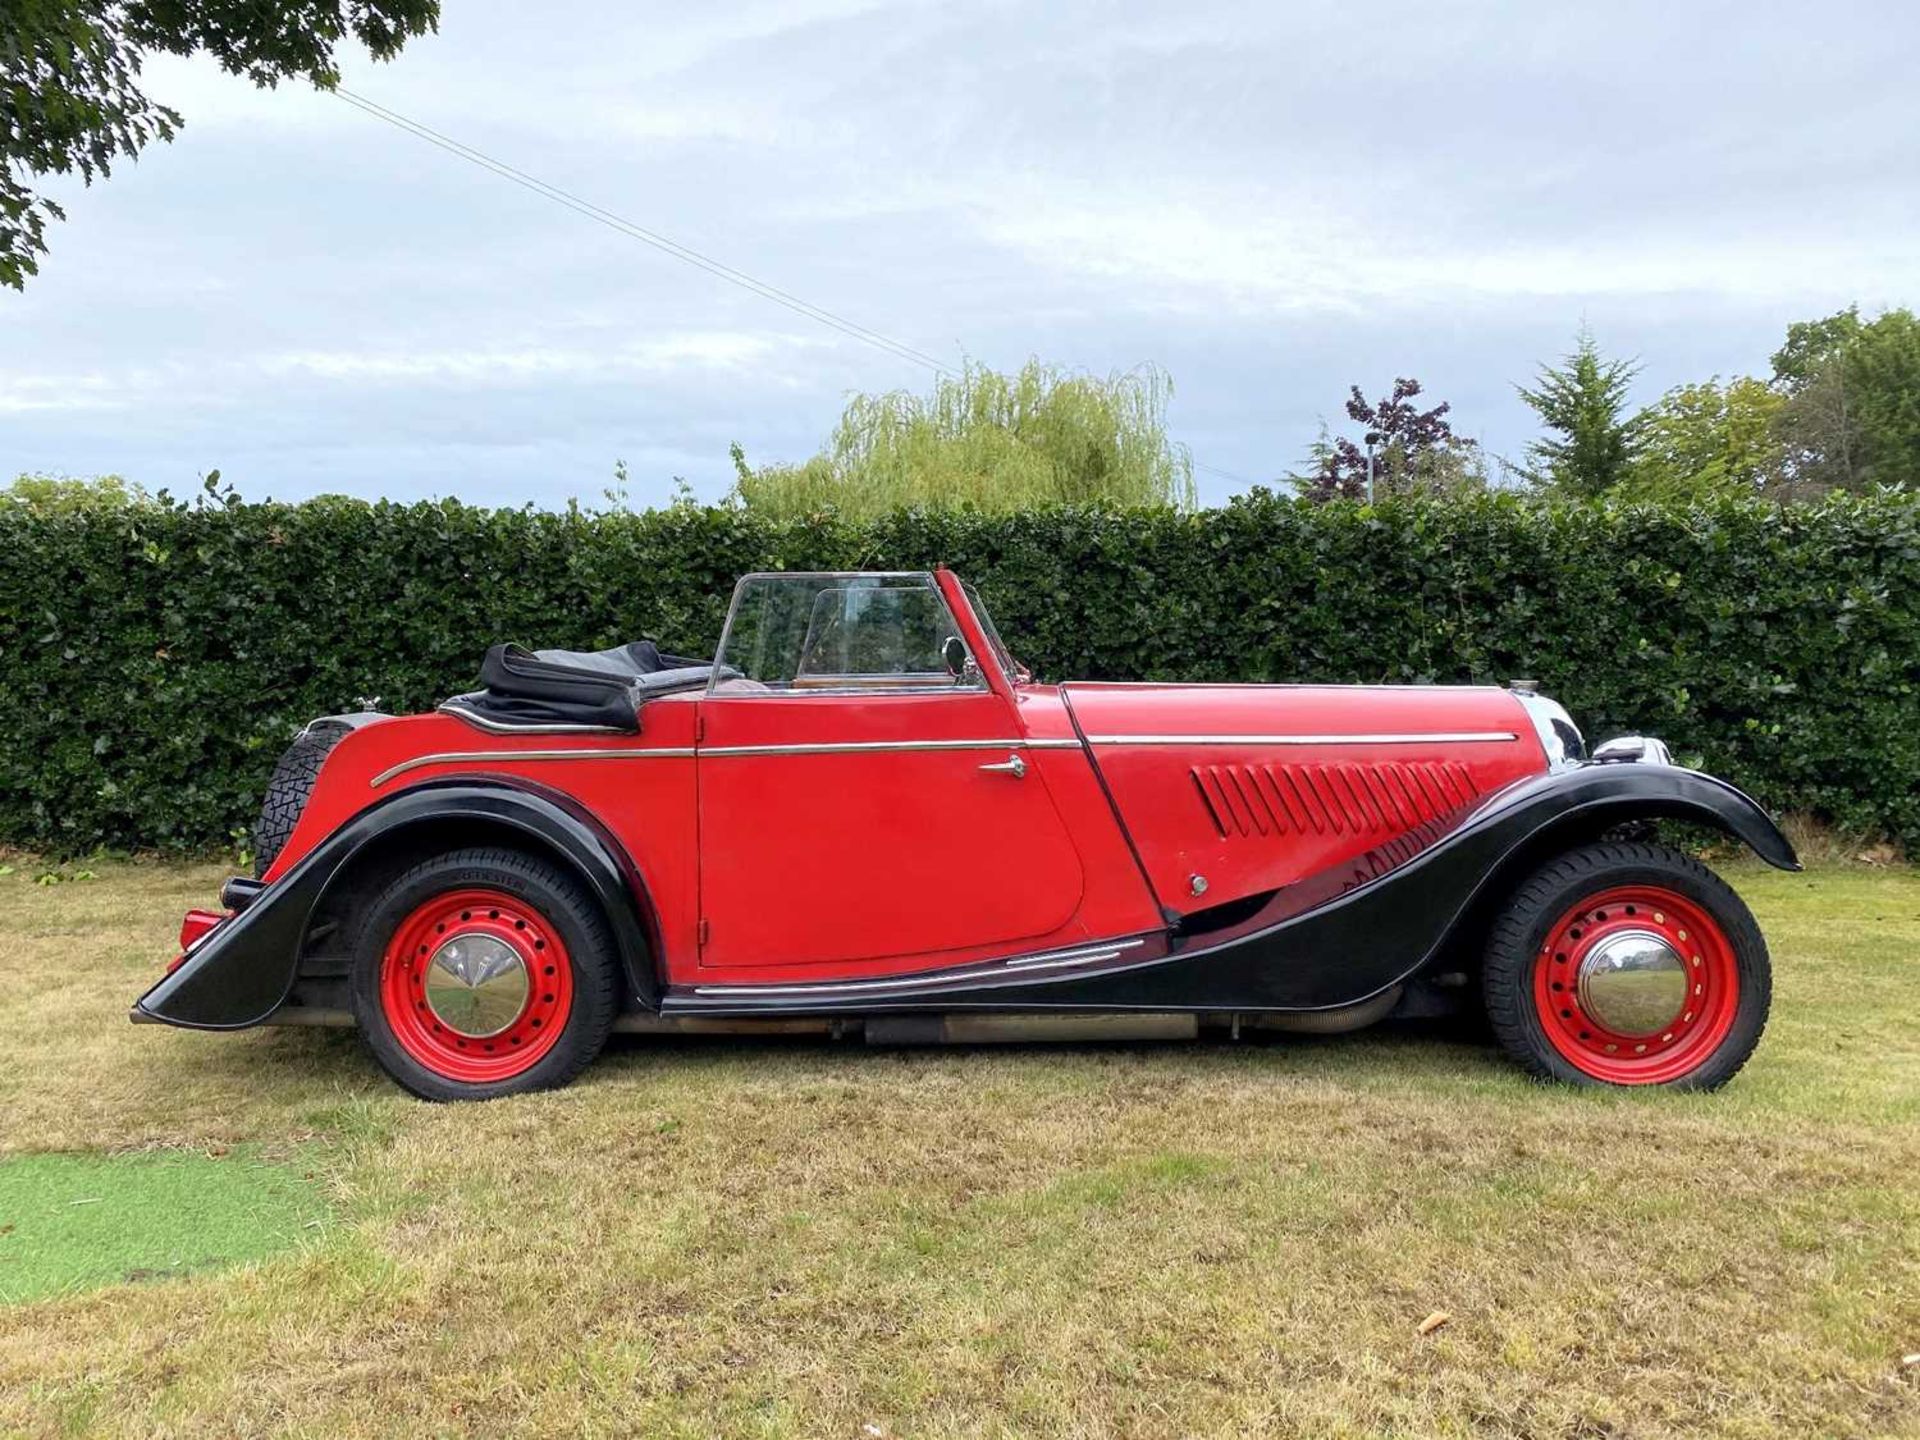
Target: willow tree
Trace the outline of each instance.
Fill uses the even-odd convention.
[[[961,374],[939,377],[930,395],[902,391],[852,397],[821,453],[804,463],[749,466],[736,445],[737,497],[751,509],[782,518],[831,509],[859,518],[904,508],[972,507],[988,511],[1007,511],[1060,503],[1191,506],[1195,499],[1190,455],[1167,435],[1165,412],[1173,387],[1163,371],[1150,367],[1099,377],[1028,362],[1018,373],[1008,375],[969,363]]]

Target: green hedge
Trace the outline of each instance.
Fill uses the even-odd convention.
[[[494,640],[593,648],[651,631],[679,651],[713,646],[733,579],[751,569],[953,566],[982,586],[1009,641],[1041,676],[1281,681],[1499,681],[1527,675],[1569,707],[1591,737],[1645,730],[1780,809],[1804,810],[1920,848],[1920,511],[1913,498],[1839,499],[1813,507],[1734,503],[1681,511],[1641,507],[1550,508],[1499,495],[1452,503],[1316,507],[1259,494],[1209,512],[1063,510],[1014,515],[904,514],[880,522],[773,525],[725,508],[594,515],[345,501],[39,513],[15,504],[0,513],[0,841],[68,853],[102,846],[196,848],[220,844],[251,820],[275,757],[302,723],[374,695],[390,710],[418,709],[475,684],[479,655]]]

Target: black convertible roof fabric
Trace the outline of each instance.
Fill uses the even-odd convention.
[[[510,643],[490,646],[480,667],[484,689],[447,700],[439,708],[489,730],[539,730],[593,728],[631,732],[640,730],[639,708],[654,695],[708,684],[713,670],[709,662],[664,654],[650,638],[601,651],[531,650]]]

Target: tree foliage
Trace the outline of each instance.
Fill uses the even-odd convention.
[[[84,477],[38,474],[21,474],[11,484],[0,488],[0,506],[18,506],[50,512],[123,509],[132,506],[158,503],[143,488],[117,475]]]
[[[1858,431],[1862,482],[1876,486],[1914,482],[1920,475],[1920,322],[1911,309],[1891,309],[1863,327],[1839,350],[1838,365],[1849,398],[1851,415]]]
[[[1361,440],[1324,433],[1312,450],[1312,470],[1292,478],[1304,496],[1316,502],[1448,493],[1485,486],[1484,467],[1475,441],[1455,434],[1446,418],[1452,407],[1445,402],[1422,411],[1413,403],[1423,392],[1417,379],[1397,377],[1389,394],[1369,404],[1359,386],[1352,386],[1345,407],[1348,418],[1361,428]],[[1369,464],[1366,446],[1372,446],[1372,496],[1368,492]]]
[[[1637,465],[1622,483],[1624,492],[1639,497],[1681,501],[1704,498],[1724,490],[1754,496],[1776,488],[1784,475],[1785,446],[1778,432],[1779,419],[1788,402],[1781,392],[1754,377],[1739,376],[1723,384],[1717,375],[1706,381],[1674,387],[1643,413],[1643,449]]]
[[[1775,384],[1788,397],[1779,417],[1779,430],[1786,449],[1787,491],[1802,498],[1835,489],[1858,491],[1881,486],[1912,483],[1920,473],[1920,321],[1909,309],[1890,309],[1871,321],[1861,321],[1856,306],[1820,320],[1791,325],[1785,346],[1773,357]]]
[[[1627,403],[1632,380],[1640,370],[1637,362],[1604,358],[1591,330],[1584,326],[1578,332],[1575,349],[1557,366],[1543,366],[1533,389],[1517,387],[1522,398],[1536,412],[1551,437],[1536,441],[1529,447],[1530,479],[1565,496],[1596,498],[1629,480],[1644,448],[1646,417],[1628,412]]]
[[[1173,389],[1164,373],[1151,367],[1102,377],[1071,373],[1030,361],[1012,376],[969,363],[958,376],[941,376],[929,396],[903,391],[853,397],[821,453],[803,464],[751,467],[736,445],[737,497],[751,512],[784,519],[832,511],[847,517],[877,516],[896,509],[968,507],[988,511],[1083,503],[1192,506],[1195,497],[1190,456],[1167,435],[1165,411]]]
[[[114,161],[134,158],[149,142],[171,139],[184,121],[178,112],[149,98],[141,87],[142,61],[150,53],[209,54],[226,70],[264,87],[301,77],[323,88],[338,83],[334,52],[351,35],[377,59],[392,58],[409,39],[437,27],[439,0],[115,0],[0,0],[0,283],[20,289],[46,252],[45,223],[65,217],[59,204],[32,188],[32,178],[77,173],[87,182],[109,175]]]
[[[1833,315],[1817,320],[1790,323],[1783,346],[1771,356],[1774,382],[1784,393],[1793,394],[1813,383],[1831,360],[1848,342],[1857,337],[1862,327],[1857,304]]]

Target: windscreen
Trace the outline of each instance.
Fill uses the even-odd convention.
[[[739,585],[718,662],[739,671],[747,685],[716,680],[715,690],[754,688],[766,690],[876,689],[980,687],[977,668],[968,663],[954,618],[930,575],[751,575]]]

